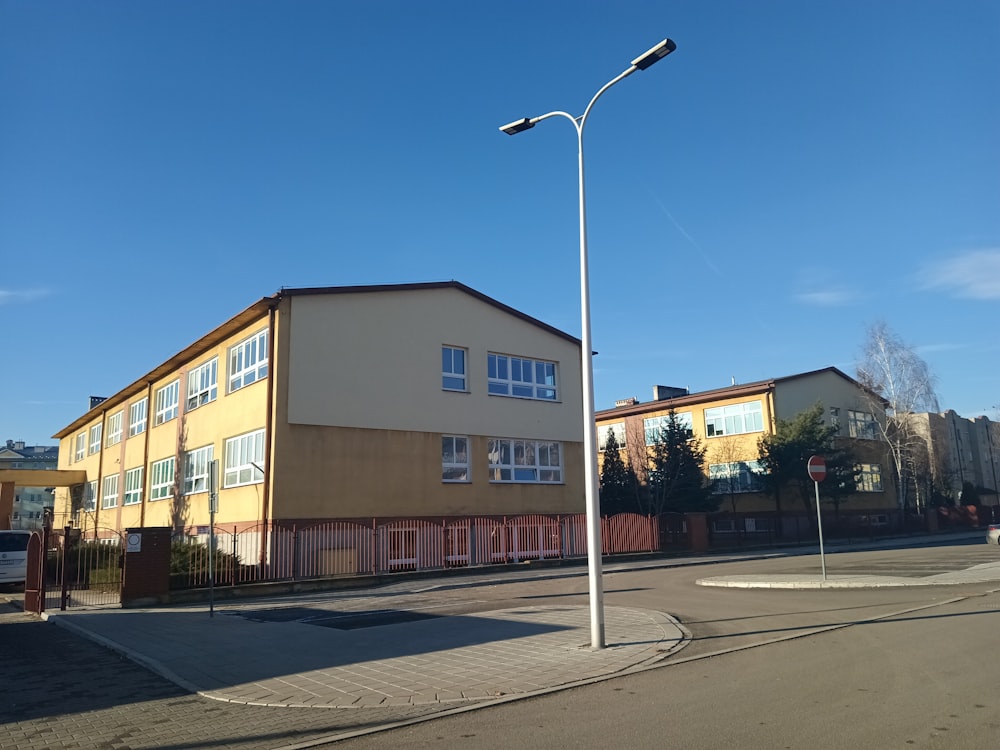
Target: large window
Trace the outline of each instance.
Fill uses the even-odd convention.
[[[763,431],[762,407],[761,400],[753,401],[708,409],[704,411],[706,426],[706,437],[713,437]]]
[[[91,426],[89,433],[89,454],[94,454],[100,451],[101,447],[103,425],[101,423]]]
[[[184,464],[184,494],[187,495],[209,491],[209,464],[213,460],[214,446],[207,446],[189,452],[185,455]]]
[[[489,394],[546,400],[557,400],[556,370],[556,363],[492,353],[488,353],[488,390]]]
[[[263,478],[265,431],[263,429],[229,439],[225,443],[224,487],[234,487],[262,482]]]
[[[607,444],[609,435],[614,434],[616,442],[619,448],[625,448],[626,442],[625,423],[622,422],[605,425],[597,426],[597,441],[599,451],[604,451]]]
[[[123,411],[119,411],[108,418],[108,431],[106,445],[108,447],[120,443],[122,439],[123,429]]]
[[[217,372],[218,358],[214,358],[188,373],[186,409],[191,410],[215,400],[217,396]]]
[[[849,436],[853,438],[872,440],[876,439],[877,431],[877,426],[874,417],[871,413],[860,411],[848,410],[848,426]]]
[[[442,346],[442,388],[446,390],[467,391],[466,365],[467,353],[465,349],[446,346]]]
[[[470,467],[468,438],[464,436],[442,436],[442,482],[466,482],[470,480]]]
[[[176,417],[178,408],[179,381],[175,381],[156,391],[154,403],[155,405],[155,415],[154,424],[159,425]]]
[[[870,493],[883,492],[883,485],[881,473],[881,468],[879,464],[863,463],[855,466],[856,476],[855,475],[856,484],[856,488],[858,492]]]
[[[81,432],[76,437],[76,441],[74,455],[74,461],[78,462],[84,459],[86,452],[86,448],[87,432]]]
[[[645,444],[650,447],[659,441],[662,430],[666,428],[669,421],[669,415],[663,415],[643,419],[645,439]],[[693,424],[691,411],[675,413],[678,424],[685,429],[688,438],[693,436]]]
[[[489,481],[498,482],[557,483],[562,482],[561,443],[555,442],[502,439],[489,439]]]
[[[129,438],[145,432],[147,420],[148,399],[145,398],[132,404],[129,409]]]
[[[234,391],[251,384],[267,376],[268,370],[268,330],[264,329],[251,337],[231,348],[229,352],[229,392]]]
[[[118,503],[119,487],[119,474],[114,474],[104,478],[103,482],[102,503],[102,508],[106,509],[117,507]]]
[[[763,470],[759,460],[713,464],[709,465],[709,474],[713,494],[728,494],[758,492],[762,490],[759,476]]]
[[[175,478],[175,457],[168,458],[155,462],[151,465],[151,479],[150,500],[157,500],[171,497]]]
[[[144,467],[139,467],[126,471],[125,476],[125,489],[123,505],[139,504],[142,500],[144,475]]]

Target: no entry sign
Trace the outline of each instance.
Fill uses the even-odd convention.
[[[816,455],[812,455],[807,462],[807,469],[809,477],[815,482],[820,482],[824,480],[826,476],[826,466],[824,457]]]

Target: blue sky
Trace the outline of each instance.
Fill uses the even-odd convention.
[[[575,133],[568,122],[555,118],[513,138],[498,132],[501,123],[560,109],[579,115],[596,90],[664,36],[678,43],[675,54],[617,84],[594,107],[585,138],[596,400],[598,410],[630,395],[648,401],[654,383],[702,390],[834,365],[852,374],[867,326],[881,319],[923,356],[936,375],[941,407],[997,419],[1000,388],[1000,5],[992,0],[676,2],[538,2],[521,6],[465,0],[407,2],[135,1],[70,2],[2,0],[0,6],[0,289],[4,366],[0,368],[0,436],[42,443],[86,410],[88,396],[113,394],[254,301],[285,287],[457,280],[574,335],[580,336]]]

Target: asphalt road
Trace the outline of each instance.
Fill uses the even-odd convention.
[[[605,577],[606,603],[669,611],[691,631],[692,641],[660,668],[641,674],[338,743],[336,747],[483,747],[527,743],[542,747],[718,747],[733,743],[740,748],[941,747],[987,747],[995,734],[1000,683],[983,658],[995,650],[999,598],[988,584],[896,589],[798,591],[711,589],[694,585],[698,576],[753,572],[808,572],[820,563],[814,555],[666,569],[650,565],[627,571],[611,566]],[[0,745],[4,748],[238,748],[242,750],[287,748],[377,721],[374,714],[359,712],[353,727],[335,726],[323,711],[227,705],[187,694],[153,674],[59,628],[12,612],[0,615]],[[515,607],[527,602],[587,602],[587,578],[584,570],[552,570],[461,579],[408,580],[373,590],[224,605],[263,615],[288,606],[309,616],[388,609],[443,614]],[[828,570],[893,575],[929,575],[1000,559],[1000,549],[977,543],[828,554]]]

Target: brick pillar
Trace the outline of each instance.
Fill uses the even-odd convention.
[[[15,494],[15,482],[2,482],[0,485],[0,530],[8,530],[12,528],[12,522],[13,506]]]
[[[706,513],[687,513],[685,516],[691,552],[698,554],[707,552],[709,547],[708,528],[708,521]]]
[[[171,527],[156,527],[154,528],[127,528],[124,574],[122,592],[122,607],[139,606],[163,602],[169,592],[169,579],[171,551]]]

